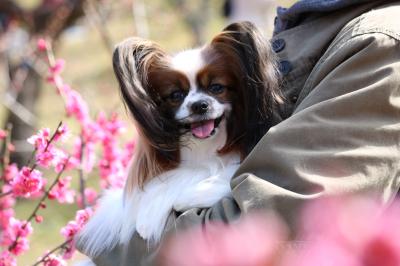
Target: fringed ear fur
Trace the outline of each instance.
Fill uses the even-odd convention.
[[[242,78],[238,81],[240,84],[237,93],[237,100],[233,106],[232,120],[228,121],[228,139],[225,146],[221,151],[222,153],[231,151],[234,148],[239,149],[243,159],[249,153],[261,138],[273,124],[272,113],[272,108],[274,104],[283,103],[283,98],[280,92],[278,84],[278,73],[276,69],[275,58],[268,42],[257,28],[251,22],[241,22],[232,24],[226,27],[221,34],[217,35],[211,42],[210,47],[217,53],[227,57],[228,62],[231,62],[231,66],[238,68],[237,74]],[[237,121],[242,121],[243,125],[237,125]]]
[[[133,116],[139,136],[140,147],[137,148],[130,175],[127,182],[125,190],[128,193],[132,191],[134,186],[142,186],[147,179],[155,176],[160,173],[177,165],[179,157],[179,137],[178,128],[174,120],[167,114],[161,112],[157,105],[155,96],[152,91],[148,81],[148,77],[150,72],[168,68],[168,56],[154,43],[150,41],[138,38],[130,38],[117,45],[113,55],[113,66],[115,74],[119,83],[122,96],[126,106]]]

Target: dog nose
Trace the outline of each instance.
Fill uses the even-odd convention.
[[[202,114],[206,113],[209,109],[209,104],[208,102],[204,100],[199,100],[201,101],[194,102],[191,107],[193,113],[198,114]]]

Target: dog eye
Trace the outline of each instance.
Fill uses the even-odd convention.
[[[184,91],[180,90],[172,92],[169,96],[168,95],[169,100],[173,102],[174,103],[178,103],[182,101],[184,100],[182,99],[184,99],[186,95]]]
[[[225,88],[226,87],[220,84],[211,84],[208,89],[212,94],[220,94],[224,92]]]

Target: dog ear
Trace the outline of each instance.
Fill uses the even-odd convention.
[[[116,46],[113,56],[113,66],[125,104],[133,116],[139,135],[141,147],[136,153],[132,168],[137,173],[127,181],[141,185],[147,179],[156,175],[177,163],[178,159],[177,157],[179,138],[178,128],[173,118],[166,113],[162,113],[157,105],[157,95],[153,89],[149,80],[151,73],[156,73],[161,70],[169,68],[169,59],[166,53],[156,44],[150,41],[139,38],[129,38]]]
[[[282,102],[282,97],[279,90],[275,56],[272,51],[268,42],[257,28],[251,22],[242,22],[232,24],[226,27],[221,34],[217,35],[211,42],[211,46],[218,54],[222,54],[228,57],[228,61],[232,62],[231,66],[237,68],[237,74],[240,78],[240,87],[237,93],[237,99],[240,103],[235,102],[233,108],[239,108],[233,116],[240,116],[239,120],[243,121],[242,130],[237,124],[237,118],[233,121],[228,121],[228,140],[222,152],[227,151],[232,148],[239,145],[239,149],[243,157],[247,155],[255,145],[273,124],[272,112],[272,108],[274,104]]]

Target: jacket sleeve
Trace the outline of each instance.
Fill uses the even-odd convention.
[[[290,226],[295,219],[298,206],[307,201],[325,195],[370,192],[383,202],[389,202],[395,195],[399,187],[400,151],[400,46],[398,40],[382,33],[370,33],[355,36],[338,42],[330,47],[314,69],[299,97],[299,102],[292,116],[272,128],[261,140],[241,165],[231,183],[233,199],[224,199],[210,209],[192,209],[179,215],[175,214],[167,230],[167,234],[194,224],[203,224],[206,231],[210,220],[221,219],[228,222],[241,214],[256,210],[273,209],[282,215]],[[156,250],[148,250],[140,257],[131,258],[139,265],[152,265]],[[143,241],[136,237],[135,241]]]
[[[341,40],[331,46],[325,55],[315,67],[299,97],[299,102],[292,116],[271,129],[263,138],[241,166],[232,182],[233,196],[242,212],[247,212],[253,209],[274,208],[285,218],[290,226],[296,215],[297,206],[305,201],[325,195],[369,192],[383,203],[390,202],[396,194],[399,187],[400,151],[400,45],[398,40],[381,33],[368,33]]]

